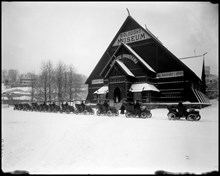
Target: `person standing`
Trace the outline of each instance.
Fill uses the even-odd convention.
[[[140,110],[140,106],[142,105],[140,105],[138,100],[136,100],[136,102],[134,106],[134,108],[135,114],[139,114]]]
[[[81,105],[83,112],[85,109],[85,105],[82,100]]]
[[[106,100],[103,105],[104,108],[107,113],[109,106],[109,105]]]
[[[178,106],[177,110],[178,108],[178,113],[180,117],[181,117],[185,116],[187,112],[185,107],[183,106],[182,102],[180,102],[179,101]]]

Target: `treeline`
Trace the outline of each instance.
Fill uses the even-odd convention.
[[[19,86],[21,78],[25,78],[31,80],[30,84],[31,88],[31,94],[32,100],[35,99],[38,101],[70,101],[78,99],[82,100],[86,98],[87,92],[87,86],[84,84],[87,77],[82,74],[79,74],[72,65],[67,65],[60,61],[55,65],[49,60],[41,63],[40,72],[39,74],[32,73],[22,74],[24,75],[19,75],[18,71],[14,70],[2,70],[2,76],[3,80],[7,80],[10,85],[11,82],[12,87]]]

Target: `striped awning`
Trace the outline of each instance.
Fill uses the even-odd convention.
[[[192,90],[196,97],[199,103],[210,103],[209,99],[208,98],[205,94],[198,90],[194,89],[192,89]]]

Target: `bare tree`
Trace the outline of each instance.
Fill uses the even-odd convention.
[[[52,89],[54,80],[54,71],[52,62],[50,60],[46,62],[42,62],[41,67],[41,71],[38,82],[38,86],[37,86],[39,90],[39,94],[41,95],[43,94],[44,99],[45,103],[48,99],[48,101],[52,101],[52,97],[53,91]]]
[[[5,82],[6,79],[8,79],[8,70],[4,69],[2,71],[2,82]]]
[[[74,78],[75,73],[76,74],[73,66],[71,65],[70,64],[68,71],[68,97],[70,101],[73,99],[73,90]]]
[[[47,67],[45,62],[42,62],[41,66],[41,70],[40,79],[39,81],[43,88],[42,92],[44,97],[44,100],[46,103],[47,99],[47,90],[48,78]]]
[[[19,74],[18,71],[19,70],[13,69],[9,69],[8,71],[8,75],[9,83],[12,85],[16,84],[18,79]]]
[[[84,75],[75,73],[74,76],[74,82],[73,86],[74,92],[74,99],[85,99],[85,97],[81,95],[85,92],[85,89],[84,84],[86,77]]]
[[[32,73],[28,73],[29,75],[30,80],[31,78],[31,101],[33,102],[35,98],[36,87],[37,75],[33,73],[35,72],[30,72]]]
[[[54,72],[52,62],[49,60],[46,64],[47,79],[48,91],[48,98],[51,103],[52,97],[52,88],[53,74]]]
[[[43,83],[42,78],[41,80],[42,75],[37,75],[37,78],[35,82],[35,86],[34,90],[35,94],[35,99],[36,97],[37,101],[41,101],[44,100],[45,96],[44,98],[44,89],[42,83]]]
[[[66,69],[66,66],[65,66],[63,74],[64,74],[63,77],[64,75],[63,82],[63,97],[64,99],[68,99],[68,94],[67,90],[68,86],[68,73]]]
[[[87,89],[84,84],[86,78],[84,75],[80,74],[77,73],[72,65],[68,66],[68,67],[61,61],[58,62],[55,68],[53,68],[53,65],[51,61],[46,61],[48,62],[42,62],[41,67],[41,71],[39,75],[39,76],[32,74],[32,76],[37,80],[33,83],[32,88],[32,100],[35,96],[38,100],[43,101],[51,101],[58,100],[59,102],[64,101],[70,101],[74,99],[82,99],[86,97],[84,95],[87,90]]]
[[[60,61],[59,61],[56,68],[55,73],[56,71],[55,76],[56,74],[56,79],[57,95],[59,103],[61,100],[62,102],[64,97],[63,96],[62,90],[63,91],[64,75],[65,65]]]

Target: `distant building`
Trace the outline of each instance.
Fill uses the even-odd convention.
[[[8,79],[5,79],[3,83],[4,83],[5,86],[9,86],[10,84]]]
[[[217,98],[218,96],[219,91],[217,90],[219,89],[218,86],[219,81],[218,80],[218,76],[213,74],[211,74],[211,70],[210,66],[206,66],[205,69],[205,78],[207,87],[206,88],[206,93],[209,98]]]
[[[210,69],[211,71],[210,66],[205,66],[205,72],[206,76],[210,74]]]
[[[218,78],[218,76],[213,74],[211,74],[210,70],[211,72],[211,70],[210,66],[205,66],[205,72],[206,84],[213,83],[213,81],[217,80]]]
[[[194,57],[185,58],[181,60],[169,51],[149,30],[144,28],[140,25],[129,15],[126,19],[108,47],[92,72],[86,81],[88,85],[88,92],[87,101],[94,102],[107,99],[112,101],[117,102],[125,98],[129,101],[139,100],[143,102],[174,102],[185,101],[207,103],[208,99],[205,94],[205,77],[204,60],[203,55]]]
[[[31,85],[37,80],[35,79],[34,79],[27,75],[22,75],[20,79],[19,86],[29,87],[33,86]]]

